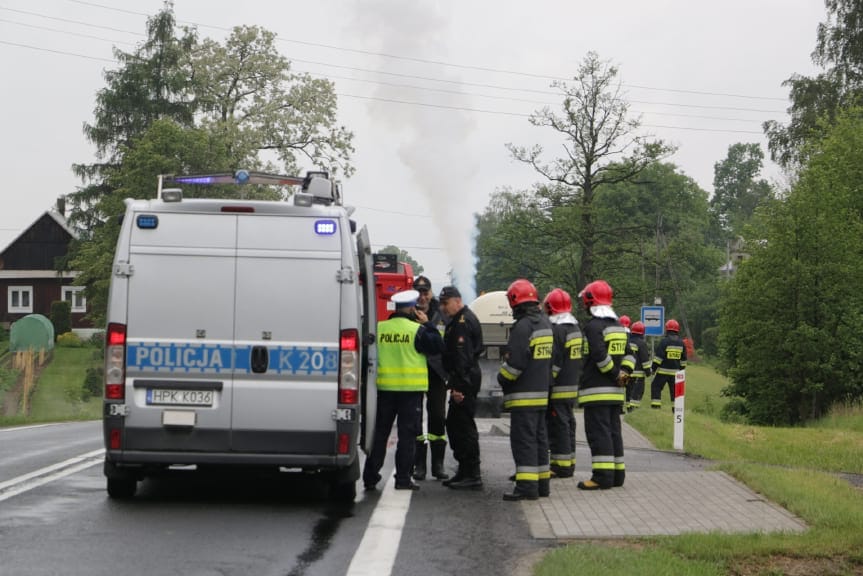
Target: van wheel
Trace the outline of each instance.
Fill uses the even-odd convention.
[[[107,491],[110,498],[116,500],[128,500],[133,498],[135,494],[137,486],[137,481],[133,478],[107,478]]]

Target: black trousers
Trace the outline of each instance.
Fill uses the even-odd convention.
[[[627,386],[627,404],[634,406],[639,406],[643,397],[645,386],[645,378],[632,378]]]
[[[670,375],[656,374],[651,385],[651,406],[661,407],[662,401],[662,394],[667,383],[668,386],[670,400],[673,406],[674,398],[675,375]]]
[[[447,389],[442,379],[430,371],[429,374],[429,385],[427,393],[425,394],[426,414],[427,434],[423,435],[422,414],[422,409],[419,413],[420,419],[417,438],[418,441],[429,440],[430,442],[441,441],[446,441],[446,405]]]
[[[592,405],[588,403],[583,405],[583,409],[586,437],[591,451],[592,473],[591,479],[603,487],[622,486],[625,475],[623,444],[620,419],[621,411],[621,404],[605,405]]]
[[[396,467],[395,478],[396,484],[403,485],[411,482],[411,473],[414,462],[418,416],[422,407],[422,392],[396,392],[378,390],[376,422],[372,449],[365,463],[363,475],[365,485],[375,485],[378,480],[378,474],[385,460],[387,443],[393,424],[397,419],[397,430],[398,440],[395,457]]]
[[[471,477],[480,475],[480,453],[478,432],[475,421],[476,405],[477,401],[475,395],[465,394],[464,399],[461,403],[456,403],[451,399],[449,405],[446,421],[446,429],[453,454],[459,466],[459,470],[462,474]]]
[[[550,455],[550,465],[555,471],[570,475],[575,465],[575,443],[576,421],[574,411],[575,399],[550,400],[547,414],[548,440]]]
[[[512,409],[510,416],[510,441],[512,454],[516,465],[516,484],[515,491],[530,496],[538,496],[543,492],[547,494],[550,476],[546,414],[546,408],[538,409]]]

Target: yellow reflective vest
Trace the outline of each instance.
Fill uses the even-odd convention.
[[[377,327],[378,351],[378,365],[377,386],[379,390],[388,391],[413,392],[425,392],[428,388],[428,375],[427,360],[425,356],[416,350],[415,341],[419,326],[416,322],[404,317],[395,317],[378,323]]]

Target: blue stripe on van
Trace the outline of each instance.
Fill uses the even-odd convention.
[[[128,343],[127,348],[127,368],[143,372],[170,373],[223,374],[232,372],[243,373],[251,373],[250,360],[252,346],[236,346],[221,344],[187,343],[160,343]],[[268,373],[285,374],[325,375],[338,373],[339,350],[334,347],[294,346],[270,346]]]

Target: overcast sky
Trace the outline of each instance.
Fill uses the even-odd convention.
[[[247,0],[238,3],[207,0],[175,0],[175,16],[180,23],[197,26],[201,36],[222,40],[233,25],[258,25],[277,33],[277,46],[298,71],[329,77],[336,84],[341,122],[355,133],[355,175],[343,184],[346,203],[359,207],[353,217],[368,228],[376,249],[392,243],[406,250],[425,267],[437,292],[452,269],[466,277],[473,266],[471,254],[472,214],[483,210],[491,193],[504,186],[526,189],[541,178],[528,167],[512,161],[504,143],[544,145],[550,158],[560,155],[560,142],[549,132],[529,126],[527,116],[544,105],[560,104],[549,85],[556,78],[572,78],[586,53],[592,50],[618,67],[625,96],[647,132],[680,147],[670,161],[711,192],[714,166],[735,142],[766,143],[759,126],[767,118],[786,122],[787,91],[780,83],[794,73],[813,74],[811,59],[817,24],[825,18],[824,0],[608,0],[598,1],[422,0]],[[71,164],[93,162],[93,148],[82,135],[82,124],[92,121],[95,93],[104,87],[103,71],[114,68],[112,45],[129,52],[144,38],[146,17],[162,9],[162,0],[123,2],[67,0],[5,0],[0,7],[0,69],[3,118],[0,133],[4,180],[0,210],[0,247],[79,184],[71,171]],[[775,166],[767,165],[764,177],[782,178]],[[461,288],[471,296],[473,287],[462,282]]]

